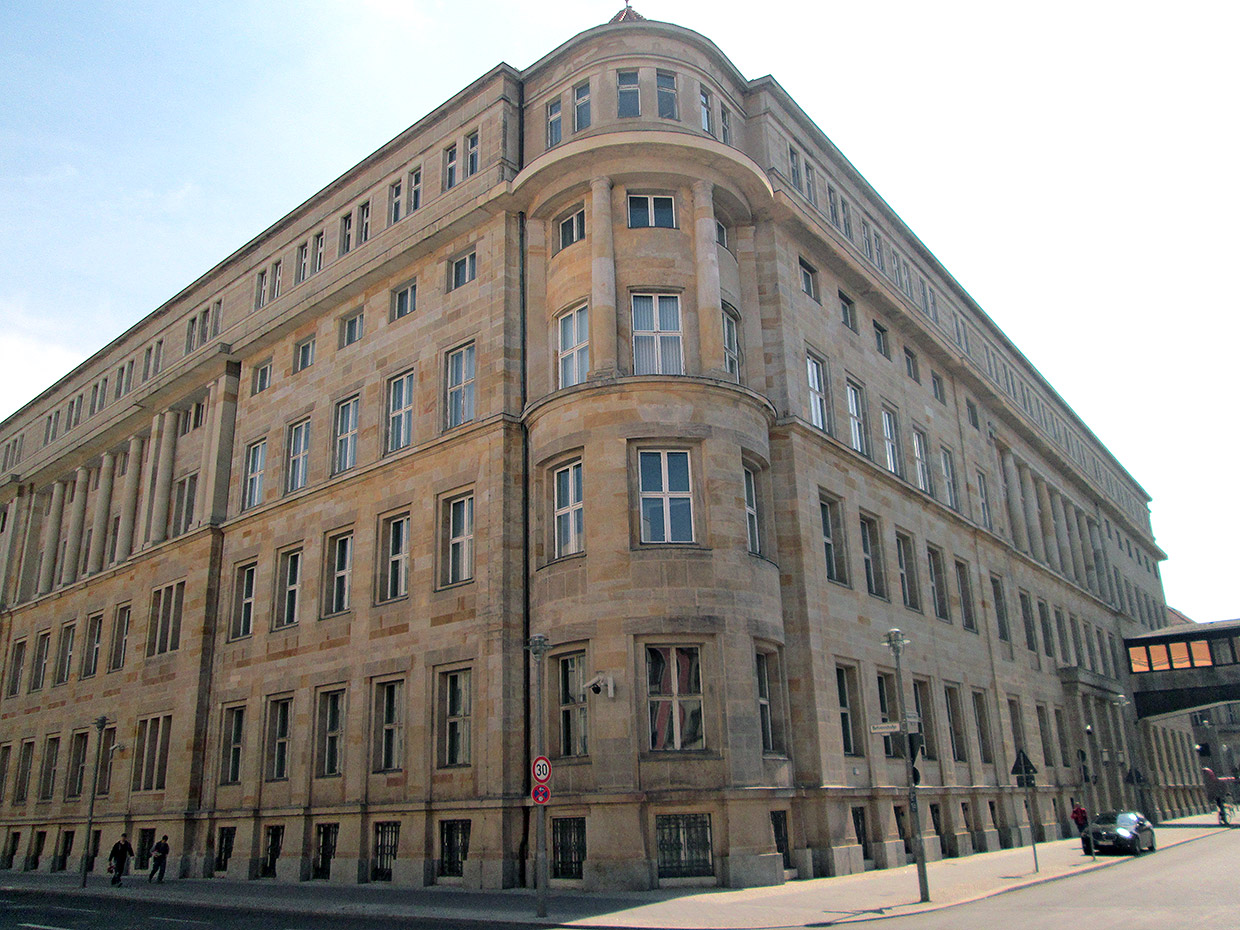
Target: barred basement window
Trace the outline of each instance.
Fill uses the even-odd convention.
[[[657,870],[659,878],[694,877],[708,877],[714,874],[712,850],[710,815],[705,813],[656,815]]]
[[[236,827],[219,827],[215,853],[214,872],[226,872],[232,854],[235,841]]]
[[[392,881],[394,864],[396,859],[399,843],[400,821],[387,821],[374,823],[374,853],[372,861],[371,881]]]
[[[583,877],[583,864],[586,857],[586,833],[584,817],[552,818],[552,878],[579,879]]]
[[[459,877],[463,875],[463,863],[468,857],[471,820],[446,820],[440,822],[440,851],[438,875],[442,877]]]

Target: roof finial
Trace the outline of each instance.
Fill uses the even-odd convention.
[[[645,17],[640,14],[632,8],[630,0],[626,0],[624,9],[617,13],[609,22],[609,24],[628,22],[644,21]]]

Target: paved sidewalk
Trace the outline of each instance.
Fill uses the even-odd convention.
[[[649,928],[668,930],[769,930],[773,928],[820,927],[935,910],[1100,868],[1124,866],[1127,856],[1083,856],[1079,839],[1038,844],[1039,871],[1035,872],[1031,846],[929,863],[928,874],[931,903],[920,904],[914,866],[834,878],[820,878],[755,889],[692,889],[590,894],[557,890],[550,892],[548,919],[536,918],[533,892],[525,888],[485,893],[448,888],[393,888],[376,885],[337,885],[315,882],[284,884],[203,879],[170,880],[162,885],[148,885],[143,874],[127,876],[124,888],[111,889],[104,874],[91,875],[86,891],[79,889],[79,875],[68,873],[0,873],[0,892],[42,889],[99,896],[304,913],[384,917],[418,917],[523,923],[535,926]],[[1211,814],[1164,822],[1156,828],[1159,850],[1225,833]]]

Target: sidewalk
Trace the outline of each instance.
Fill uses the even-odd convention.
[[[917,879],[914,866],[840,877],[790,882],[781,886],[747,889],[694,889],[590,894],[552,890],[546,919],[536,918],[534,895],[528,888],[483,893],[449,888],[392,888],[375,885],[281,884],[203,879],[170,880],[162,885],[148,885],[143,874],[127,876],[123,889],[110,888],[106,875],[92,874],[86,890],[80,889],[77,873],[0,873],[0,892],[42,890],[98,896],[301,913],[518,922],[536,926],[648,928],[667,930],[751,930],[832,925],[936,910],[1105,867],[1122,866],[1129,856],[1099,856],[1096,862],[1083,855],[1079,839],[1038,844],[1039,872],[1034,872],[1031,846],[928,863],[931,903],[919,904]],[[1159,850],[1223,833],[1213,814],[1162,822],[1156,829]]]

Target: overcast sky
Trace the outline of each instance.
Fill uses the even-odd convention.
[[[827,3],[637,0],[639,13],[697,30],[713,40],[749,79],[772,73],[1149,492],[1168,601],[1201,622],[1240,616],[1240,602],[1224,582],[1235,570],[1233,539],[1240,512],[1234,481],[1237,455],[1235,274],[1240,204],[1236,146],[1240,8],[1236,3],[936,2]],[[525,68],[578,32],[609,20],[621,1],[369,0],[276,2],[9,2],[0,2],[0,351],[0,417],[6,416],[291,209],[500,61]]]

